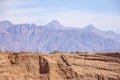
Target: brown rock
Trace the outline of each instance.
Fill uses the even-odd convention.
[[[41,54],[23,53],[5,52],[0,52],[0,80],[120,80],[120,53],[98,53],[94,54],[74,53],[75,54],[64,53],[60,54],[58,51],[59,54]]]

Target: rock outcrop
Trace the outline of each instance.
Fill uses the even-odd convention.
[[[97,53],[93,54],[87,53],[89,54],[83,53],[78,53],[80,52],[74,53],[65,53],[59,52],[56,54],[42,54],[24,53],[5,52],[0,52],[0,80],[120,80],[120,53]]]

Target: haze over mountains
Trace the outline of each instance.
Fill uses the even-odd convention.
[[[80,51],[87,52],[116,52],[120,51],[120,34],[118,34],[112,31],[103,31],[96,28],[92,25],[89,25],[82,29],[80,28],[66,27],[60,23],[56,20],[54,20],[44,26],[38,26],[34,24],[14,24],[8,21],[1,21],[0,24],[0,48],[1,50],[18,51],[22,51],[41,52],[51,52],[56,50],[68,52]]]

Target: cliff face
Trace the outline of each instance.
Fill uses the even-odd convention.
[[[25,53],[21,53],[5,52],[0,52],[0,80],[120,80],[120,53],[114,53],[96,54],[87,54],[77,53],[71,54],[59,53],[59,52],[56,54],[37,54]]]

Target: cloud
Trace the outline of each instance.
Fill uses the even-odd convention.
[[[37,1],[36,0],[32,1],[34,0],[29,1],[31,0],[23,0],[25,1],[19,0],[1,0],[0,3],[0,7],[5,7],[9,8],[10,7],[14,7],[24,5],[30,5],[35,4],[33,3]]]
[[[92,24],[96,26],[98,28],[104,30],[113,30],[117,32],[120,32],[119,29],[120,31],[120,21],[119,23],[120,19],[120,16],[118,15],[116,15],[108,13],[99,13],[88,11],[84,11],[74,10],[76,11],[72,10],[74,11],[70,11],[62,13],[58,15],[59,17],[57,18],[61,20],[62,22],[63,20],[63,23],[70,26],[83,27],[88,26],[86,25]]]
[[[3,20],[7,20],[12,21],[12,22],[17,24],[18,23],[36,23],[38,25],[44,25],[51,21],[51,20],[56,19],[62,23],[63,24],[67,26],[76,27],[84,27],[90,24],[92,24],[96,26],[97,28],[105,30],[113,30],[117,32],[120,32],[119,29],[120,31],[120,22],[119,24],[120,19],[120,15],[113,14],[107,13],[103,12],[105,13],[95,12],[91,10],[71,9],[66,9],[63,7],[58,8],[56,7],[57,8],[51,7],[43,7],[39,6],[33,7],[19,7],[17,6],[25,5],[29,5],[33,4],[33,2],[27,3],[25,3],[29,0],[26,0],[26,2],[22,2],[19,0],[11,0],[11,2],[8,1],[10,0],[5,0],[6,2],[5,4],[4,2],[0,4],[0,8],[1,6],[4,10],[4,7],[8,7],[6,8],[8,9],[1,11],[0,19],[1,21]]]

